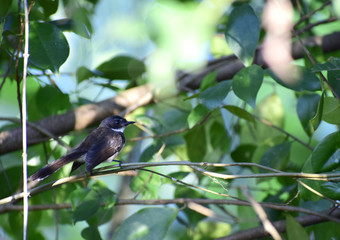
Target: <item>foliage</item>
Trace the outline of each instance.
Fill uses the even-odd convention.
[[[28,80],[27,87],[29,122],[66,113],[86,104],[94,104],[136,87],[151,84],[154,99],[145,106],[130,106],[126,118],[137,121],[139,127],[131,126],[125,130],[127,143],[118,159],[132,163],[122,170],[111,164],[95,174],[108,175],[95,178],[80,178],[75,182],[70,181],[55,188],[48,184],[33,192],[29,202],[32,209],[40,207],[40,211],[29,211],[28,239],[51,239],[54,234],[53,226],[58,226],[59,238],[92,239],[214,239],[260,226],[262,222],[250,205],[246,192],[263,206],[270,221],[285,220],[287,239],[327,236],[334,239],[340,234],[335,222],[325,218],[322,226],[315,223],[302,224],[303,212],[309,211],[309,215],[322,214],[339,200],[340,118],[340,51],[325,52],[323,46],[307,47],[301,58],[286,64],[293,67],[294,72],[285,72],[296,82],[290,82],[257,58],[269,31],[260,27],[267,24],[262,16],[266,3],[255,1],[156,1],[152,3],[145,1],[126,2],[98,0],[38,0],[33,2],[28,1],[30,12]],[[20,117],[23,59],[24,33],[22,1],[5,0],[0,5],[0,103],[1,133],[20,126],[12,119]],[[340,30],[329,2],[301,0],[293,3],[294,23],[293,40],[298,46],[299,40],[321,36]],[[0,198],[4,199],[22,190],[21,151],[13,151],[0,156]],[[28,175],[67,152],[63,145],[52,139],[28,147]],[[0,239],[16,239],[22,236],[22,213],[6,207],[21,206],[18,200],[0,207]],[[73,148],[87,135],[89,131],[70,131],[59,139]],[[70,166],[65,167],[42,182],[46,183],[68,176]],[[141,206],[122,213],[121,204]],[[128,176],[118,176],[106,170],[126,172]],[[198,87],[191,87],[193,81],[200,81]],[[222,70],[234,72],[231,77]],[[175,88],[186,82],[186,88]],[[304,173],[315,174],[308,179]],[[337,16],[339,7],[334,3]],[[211,50],[207,55],[208,42]],[[151,207],[146,204],[161,205]]]

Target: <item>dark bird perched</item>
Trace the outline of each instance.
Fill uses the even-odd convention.
[[[105,161],[118,161],[120,166],[121,162],[114,159],[125,145],[125,138],[123,132],[126,126],[135,122],[127,120],[119,116],[112,116],[104,119],[101,123],[98,128],[91,132],[80,145],[72,150],[66,155],[56,160],[50,164],[44,167],[28,178],[30,182],[36,180],[41,181],[68,163],[73,162],[71,173],[85,163],[86,165],[86,171],[91,172],[96,166]]]

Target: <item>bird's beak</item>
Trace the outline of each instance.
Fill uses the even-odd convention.
[[[125,126],[136,123],[133,121],[127,121],[125,124]]]

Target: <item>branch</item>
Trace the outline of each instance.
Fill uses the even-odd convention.
[[[269,236],[269,234],[265,231],[263,226],[259,226],[261,227],[257,227],[239,232],[228,236],[216,239],[217,240],[250,240],[260,238],[267,236]],[[317,224],[320,223],[325,222],[325,220],[317,216],[301,216],[303,217],[298,217],[294,219],[301,224],[304,227]],[[273,222],[274,227],[276,228],[278,232],[282,232],[281,233],[286,231],[286,222],[285,220],[281,220],[279,221]],[[329,215],[336,219],[340,220],[340,209],[336,209],[331,213]]]
[[[122,163],[120,168],[116,165],[95,169],[92,174],[88,173],[84,173],[67,177],[41,185],[35,188],[30,189],[29,194],[31,196],[61,185],[67,183],[82,181],[90,177],[105,176],[115,174],[121,174],[125,172],[141,169],[146,170],[145,167],[182,165],[189,166],[201,172],[206,175],[213,177],[225,179],[248,178],[271,177],[283,177],[302,178],[326,181],[332,180],[333,177],[339,177],[340,173],[324,174],[302,173],[288,173],[279,171],[268,167],[253,163],[233,163],[229,164],[200,162],[178,161],[170,161],[168,162],[150,162],[128,163]],[[269,173],[245,175],[229,175],[211,172],[198,168],[198,166],[205,167],[220,167],[243,166],[251,166],[266,169],[276,173]],[[0,200],[0,205],[2,205],[20,200],[23,196],[23,193],[18,193]],[[176,179],[172,179],[173,181],[181,183],[181,181]],[[229,195],[224,194],[225,196],[230,197]],[[189,185],[184,183],[182,184]]]
[[[191,202],[199,204],[207,204],[226,205],[247,206],[251,206],[251,203],[243,200],[217,199],[188,198],[179,198],[175,199],[157,199],[147,200],[125,199],[119,199],[115,202],[115,206],[128,205],[157,205],[178,204],[182,204],[186,205]],[[306,209],[299,207],[292,206],[288,206],[284,204],[277,204],[262,202],[264,203],[259,203],[262,207],[290,212],[297,212],[309,215],[316,217],[324,221],[331,221],[340,222],[340,210],[329,214],[329,211],[320,212],[316,212]],[[72,208],[71,203],[63,203],[61,204],[52,204],[30,205],[29,211],[55,210]],[[9,211],[22,211],[23,207],[22,205],[16,205],[8,204],[0,207],[0,215]],[[101,206],[105,206],[104,204]],[[310,217],[312,216],[305,216]]]
[[[97,103],[87,104],[70,111],[64,114],[49,117],[36,122],[34,124],[56,136],[64,135],[74,130],[80,130],[99,122],[108,116],[120,114],[124,111],[130,111],[138,106],[148,105],[152,99],[152,93],[149,84],[129,89],[114,97]],[[22,132],[20,128],[6,131],[0,133],[0,155],[6,153],[20,149],[22,144]],[[31,145],[45,141],[51,138],[32,127],[28,126],[27,130],[28,136],[28,145]]]
[[[217,72],[216,80],[219,81],[230,79],[232,79],[235,74],[245,66],[237,59],[235,55],[231,55],[224,57],[208,62],[206,68],[200,71],[193,73],[182,72],[178,73],[178,86],[180,90],[187,91],[191,89],[195,89],[199,88],[201,82],[207,74],[213,71]],[[336,32],[323,36],[316,36],[308,38],[302,40],[304,45],[311,47],[320,47],[324,53],[335,51],[340,49],[340,32]],[[298,59],[304,57],[304,49],[297,41],[292,44],[292,55],[294,59]],[[256,52],[254,59],[254,63],[264,68],[268,67],[263,59],[261,47],[259,47]]]

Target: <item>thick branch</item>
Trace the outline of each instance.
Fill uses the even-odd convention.
[[[209,73],[215,70],[217,73],[216,77],[217,81],[232,79],[235,74],[244,67],[240,60],[233,55],[222,57],[222,58],[210,61],[207,65],[205,69],[193,74],[189,73],[180,73],[178,77],[178,84],[179,89],[183,90],[192,89],[197,89],[205,76]],[[317,36],[308,38],[303,40],[304,45],[307,47],[320,47],[324,53],[335,51],[340,49],[340,32],[336,32],[331,34],[323,36]],[[298,42],[294,42],[292,48],[292,55],[294,59],[298,59],[304,57],[304,51],[302,47]],[[267,69],[267,66],[263,59],[261,48],[260,46],[256,51],[256,55],[254,59],[254,63]]]
[[[218,240],[248,240],[260,238],[267,236],[269,236],[269,234],[265,231],[263,226],[259,226],[261,227],[258,227],[242,231],[222,238],[218,238]],[[299,222],[303,227],[313,225],[327,221],[327,220],[324,219],[317,216],[303,216],[301,217],[297,217],[295,220]],[[285,220],[281,220],[279,221],[273,222],[274,227],[276,228],[278,232],[285,232],[286,230],[286,222]],[[330,215],[333,217],[340,219],[340,209],[335,209]]]
[[[148,85],[144,85],[127,90],[120,94],[112,98],[96,103],[84,105],[68,112],[64,114],[49,117],[36,122],[34,123],[43,129],[44,129],[57,136],[63,135],[75,130],[80,130],[99,122],[106,117],[112,115],[119,114],[123,111],[150,103],[152,99],[152,94],[151,89]],[[0,155],[6,153],[20,149],[22,144],[22,132],[21,128],[11,129],[0,133]],[[45,141],[50,138],[34,128],[29,126],[27,129],[28,137],[28,145],[39,143]]]

